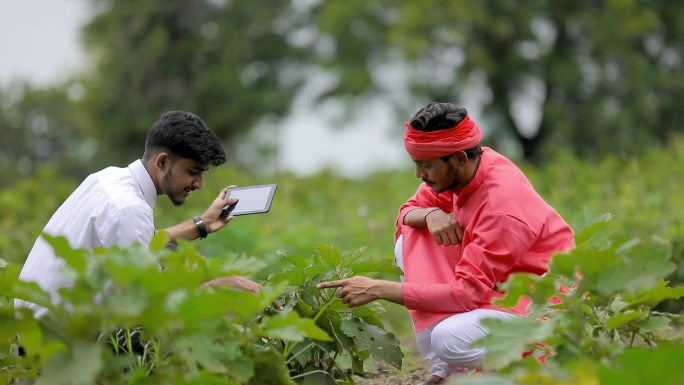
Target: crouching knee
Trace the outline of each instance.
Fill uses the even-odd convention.
[[[465,368],[481,368],[484,355],[484,350],[481,348],[471,348],[473,342],[469,336],[461,330],[448,328],[439,324],[433,330],[431,334],[431,346],[434,353],[443,361],[450,365]]]

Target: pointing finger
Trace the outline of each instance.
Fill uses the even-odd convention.
[[[338,281],[334,281],[322,282],[318,284],[317,283],[317,288],[330,288],[341,287],[345,284],[345,280],[336,280]]]

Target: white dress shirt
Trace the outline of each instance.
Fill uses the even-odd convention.
[[[126,168],[110,167],[88,176],[83,182],[56,211],[45,226],[42,232],[55,236],[65,236],[72,248],[81,248],[91,250],[98,247],[126,246],[136,241],[148,246],[155,232],[153,213],[157,194],[153,181],[141,161],[137,160]],[[53,301],[58,301],[57,289],[71,285],[69,279],[59,271],[64,264],[62,259],[55,256],[52,247],[39,236],[26,260],[19,277],[22,280],[35,282],[44,290],[52,294]],[[15,307],[27,307],[33,309],[36,316],[43,315],[45,308],[16,299]]]

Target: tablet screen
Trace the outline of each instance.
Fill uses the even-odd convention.
[[[269,184],[265,185],[240,187],[229,190],[226,198],[236,198],[239,200],[235,208],[231,213],[231,215],[243,215],[268,212],[270,208],[277,186],[276,184]]]

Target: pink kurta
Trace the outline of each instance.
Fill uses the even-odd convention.
[[[550,258],[555,252],[566,251],[574,246],[572,229],[535,191],[525,176],[511,161],[485,146],[475,177],[461,191],[451,191],[438,194],[425,184],[421,185],[415,195],[402,206],[397,221],[397,237],[402,234],[404,263],[403,300],[411,314],[417,332],[451,315],[480,308],[501,310],[524,315],[524,303],[511,310],[492,305],[492,299],[504,295],[497,288],[497,284],[506,281],[511,273],[526,272],[541,275],[547,271]],[[452,212],[463,230],[463,239],[460,245],[438,246],[428,230],[403,225],[405,215],[413,208],[438,207],[447,212]]]

